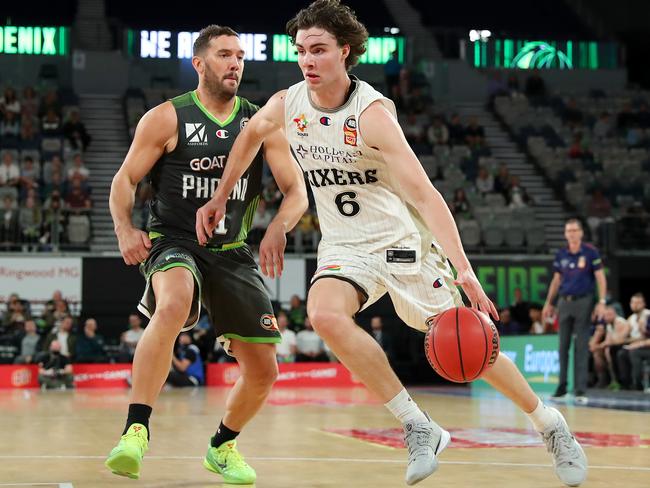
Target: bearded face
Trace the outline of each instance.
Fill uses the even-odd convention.
[[[232,99],[237,93],[244,67],[244,52],[238,37],[225,35],[211,39],[208,48],[200,56],[201,61],[197,69],[202,84],[211,96],[224,101]]]
[[[224,74],[219,74],[211,67],[209,63],[206,63],[204,75],[204,84],[211,96],[224,100],[228,100],[232,98],[236,95],[240,82],[239,73],[229,71]]]

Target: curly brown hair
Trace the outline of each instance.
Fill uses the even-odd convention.
[[[295,45],[298,30],[308,29],[312,27],[319,27],[330,33],[336,38],[338,46],[350,45],[350,52],[344,63],[348,70],[357,64],[359,59],[366,51],[366,45],[368,37],[368,32],[364,25],[358,21],[354,12],[347,6],[341,4],[339,0],[316,0],[307,7],[299,11],[286,25],[286,31]]]
[[[199,35],[195,41],[193,47],[193,55],[196,56],[200,55],[209,45],[211,39],[225,35],[226,36],[232,36],[239,37],[236,31],[229,27],[212,24],[207,26],[200,31]]]

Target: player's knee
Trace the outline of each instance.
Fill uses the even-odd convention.
[[[274,362],[268,365],[261,376],[262,378],[262,384],[270,389],[278,378],[279,372],[277,362]]]
[[[336,311],[325,309],[316,308],[309,311],[309,318],[314,329],[320,337],[324,338],[336,332],[340,326],[340,325],[344,323],[346,317],[341,313]]]
[[[163,300],[156,304],[155,315],[158,323],[169,324],[171,328],[178,326],[179,330],[185,323],[189,315],[192,303],[191,298],[185,297],[182,294],[177,296],[171,296]]]
[[[277,362],[273,361],[253,369],[247,369],[244,373],[245,379],[247,384],[254,389],[260,391],[269,391],[277,379],[279,372]]]

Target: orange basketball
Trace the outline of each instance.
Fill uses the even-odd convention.
[[[441,376],[453,382],[470,382],[476,379],[495,362],[499,352],[499,336],[496,328],[487,315],[465,307],[448,309],[431,320],[429,329],[425,338],[425,352],[428,360],[433,369]]]

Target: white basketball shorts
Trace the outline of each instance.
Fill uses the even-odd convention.
[[[381,255],[358,252],[345,246],[320,246],[317,269],[311,281],[312,283],[325,277],[338,279],[349,282],[367,298],[360,310],[367,308],[386,293],[390,296],[398,316],[411,327],[424,332],[428,329],[427,320],[450,308],[462,306],[462,298],[455,285],[451,269],[447,261],[433,248],[422,259],[420,273],[407,275],[390,273],[389,265]]]

